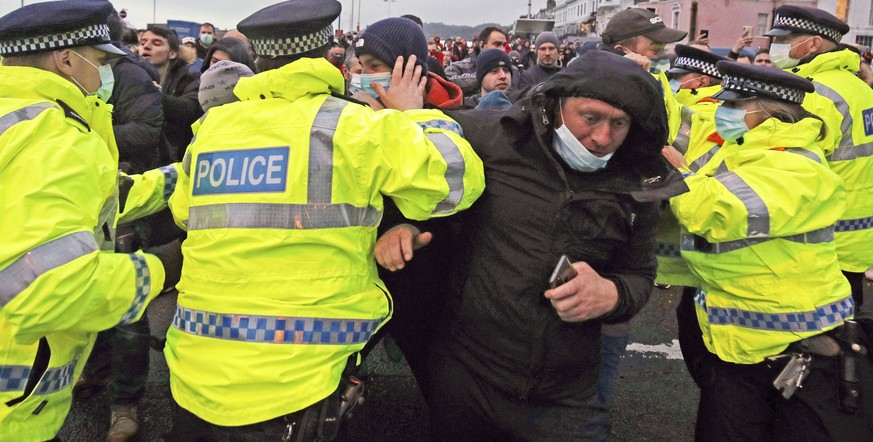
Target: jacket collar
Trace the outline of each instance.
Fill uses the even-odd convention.
[[[848,49],[844,49],[820,54],[813,58],[810,62],[799,65],[786,70],[802,77],[809,78],[813,78],[818,74],[829,71],[838,70],[844,70],[854,74],[858,72],[860,68],[860,57],[854,52]]]
[[[461,88],[455,84],[450,82],[431,72],[428,72],[427,90],[424,102],[426,105],[430,105],[440,109],[459,109],[463,104],[463,94]]]
[[[80,89],[75,84],[52,72],[37,68],[16,66],[0,66],[0,86],[3,90],[4,98],[43,101],[58,103],[67,118],[83,124],[82,129],[86,131],[92,131],[101,137],[108,146],[112,156],[117,162],[118,154],[111,123],[111,105],[104,103],[94,96],[86,97]]]
[[[341,73],[330,62],[323,58],[302,58],[280,68],[263,72],[251,77],[241,78],[234,91],[241,101],[280,98],[293,101],[310,94],[329,94],[334,93],[342,95],[345,89],[345,83]]]

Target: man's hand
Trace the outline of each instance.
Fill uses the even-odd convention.
[[[682,169],[687,168],[688,164],[686,160],[682,154],[676,149],[672,145],[668,145],[663,147],[662,154],[668,161],[672,165],[676,168],[681,170]]]
[[[627,58],[641,66],[643,69],[648,70],[652,63],[652,60],[647,57],[643,55],[637,54],[633,52],[627,51],[623,57]]]
[[[379,265],[388,270],[393,272],[404,268],[406,262],[410,261],[413,257],[413,251],[425,246],[430,243],[433,235],[429,232],[422,233],[418,228],[409,224],[400,224],[382,235],[378,240],[375,249],[375,256]]]
[[[366,92],[358,91],[353,94],[352,97],[353,98],[368,104],[373,110],[381,110],[385,108],[379,101]]]
[[[565,284],[545,292],[545,297],[548,298],[561,319],[566,322],[581,322],[599,317],[613,310],[618,302],[618,292],[615,284],[611,281],[602,277],[585,262],[579,262],[572,265],[577,272],[577,276]]]
[[[741,36],[735,43],[732,48],[732,52],[736,53],[738,54],[742,48],[751,45],[753,41],[753,37],[743,37]]]
[[[393,69],[390,87],[387,92],[379,83],[371,83],[371,87],[376,91],[385,107],[401,111],[423,108],[425,90],[427,82],[427,77],[422,75],[422,67],[415,64],[416,56],[411,54],[404,70],[404,60],[403,56],[398,56]]]

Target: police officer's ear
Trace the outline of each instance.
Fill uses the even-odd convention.
[[[75,72],[73,57],[76,57],[69,48],[64,49],[60,49],[52,52],[50,59],[51,66],[46,66],[52,71],[68,78],[74,76]]]
[[[699,78],[700,82],[699,88],[705,88],[711,85],[711,80],[709,76],[705,75],[701,75]]]

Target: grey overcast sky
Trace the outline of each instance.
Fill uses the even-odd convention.
[[[476,25],[488,22],[496,22],[507,26],[521,15],[527,14],[529,1],[533,12],[545,7],[547,0],[393,0],[339,0],[343,6],[340,27],[348,31],[353,1],[355,13],[354,24],[359,20],[362,29],[368,24],[387,17],[408,14],[418,15],[424,22],[439,22],[458,25]],[[266,6],[280,2],[276,0],[111,0],[117,10],[128,9],[128,20],[138,27],[143,27],[154,20],[165,23],[167,19],[186,20],[196,22],[210,22],[222,29],[234,29],[237,23],[252,13]],[[5,14],[25,4],[36,3],[43,0],[0,0],[0,14]]]

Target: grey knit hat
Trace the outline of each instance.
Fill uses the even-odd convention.
[[[539,34],[535,40],[534,46],[537,48],[544,43],[553,43],[557,49],[560,47],[560,43],[555,33],[546,31]]]
[[[233,91],[240,78],[253,76],[255,74],[246,65],[228,60],[224,60],[214,64],[201,75],[198,96],[201,107],[205,111],[213,107],[233,102],[238,100]]]

